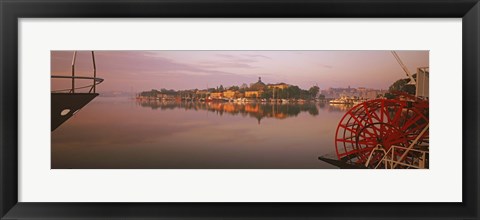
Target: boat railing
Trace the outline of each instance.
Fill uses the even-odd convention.
[[[97,85],[103,82],[103,79],[101,78],[96,77],[96,67],[95,56],[94,51],[91,51],[92,60],[93,66],[93,77],[80,76],[76,76],[75,73],[75,67],[77,51],[74,51],[72,60],[71,69],[71,74],[70,76],[66,76],[52,75],[51,78],[54,79],[70,79],[71,83],[71,84],[70,88],[65,89],[61,89],[52,91],[52,93],[63,93],[67,92],[70,93],[74,93],[79,90],[82,89],[86,88],[90,88],[88,92],[89,93],[96,93],[96,85]],[[76,87],[76,81],[78,80],[92,80],[92,83],[85,86]]]
[[[393,145],[385,152],[383,157],[375,167],[375,169],[379,168],[383,164],[386,169],[395,169],[399,165],[406,167],[407,169],[410,168],[422,169],[426,168],[427,163],[426,162],[429,151],[427,150],[423,150],[414,148],[415,146],[419,147],[418,143],[421,137],[424,137],[425,133],[430,129],[428,123],[423,130],[422,130],[408,147]],[[417,161],[413,160],[409,161],[412,163],[406,163],[406,160],[403,160],[410,154],[416,154],[420,155],[416,157],[419,159]],[[370,160],[373,154],[373,149],[367,161],[367,165]],[[385,151],[384,149],[381,150]]]
[[[381,164],[383,164],[384,165],[386,169],[391,169],[395,168],[396,165],[400,165],[408,169],[410,168],[419,169],[425,169],[426,167],[426,161],[428,158],[429,151],[425,150],[415,149],[411,149],[404,147],[393,145],[385,154],[384,156],[379,163],[375,166],[375,169],[381,168]],[[412,159],[409,163],[400,161],[397,155],[401,154],[406,152],[413,153],[418,155],[418,158],[416,160]]]
[[[96,91],[96,86],[104,81],[104,79],[96,77],[75,76],[68,76],[52,75],[51,78],[54,79],[63,79],[68,80],[69,78],[72,82],[73,80],[72,86],[71,88],[54,90],[52,93],[75,93],[75,91],[77,91],[81,89],[89,88],[88,94],[89,93],[95,93]],[[92,83],[84,86],[74,87],[76,79],[77,80],[92,80]]]

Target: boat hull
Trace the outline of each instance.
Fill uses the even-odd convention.
[[[56,129],[70,118],[78,111],[94,99],[99,93],[51,93],[51,131],[54,131]]]

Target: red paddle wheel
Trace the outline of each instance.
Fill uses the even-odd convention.
[[[428,112],[428,100],[424,100],[407,94],[397,93],[395,99],[377,99],[364,102],[353,107],[344,115],[337,127],[335,140],[336,152],[338,159],[350,164],[374,168],[384,164],[387,152],[389,160],[394,160],[401,164],[414,164],[419,152],[408,150],[409,146],[413,143],[417,146],[428,141],[428,132],[422,131],[426,130],[429,122]],[[395,150],[389,151],[392,146],[395,146]],[[406,167],[401,165],[398,167]]]

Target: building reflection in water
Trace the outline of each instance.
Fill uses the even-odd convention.
[[[222,102],[196,102],[174,101],[148,100],[139,100],[136,101],[137,105],[157,110],[166,110],[181,109],[199,111],[201,110],[213,112],[219,115],[226,114],[244,116],[249,116],[257,119],[257,120],[260,125],[261,120],[265,118],[284,119],[290,117],[295,117],[303,112],[307,113],[313,116],[317,116],[319,113],[319,109],[325,110],[329,112],[339,112],[346,111],[353,106],[347,105],[335,105],[324,103],[307,102],[303,103],[244,103]]]
[[[345,112],[351,109],[354,105],[350,104],[327,104],[323,103],[320,105],[324,105],[324,106],[320,108],[322,108],[326,106],[328,111],[331,112]]]
[[[318,160],[319,155],[336,155],[333,147],[337,125],[349,107],[342,105],[330,105],[329,103],[315,102],[281,104],[265,103],[201,102],[169,102],[141,100],[122,97],[113,98],[107,97],[98,97],[89,107],[82,110],[82,114],[77,114],[66,124],[52,133],[52,169],[224,169],[326,169],[337,168]]]

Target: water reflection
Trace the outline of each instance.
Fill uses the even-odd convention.
[[[354,106],[350,104],[323,104],[328,106],[328,111],[331,112],[345,112],[349,110]]]
[[[219,115],[228,114],[232,115],[249,116],[257,119],[259,123],[264,118],[284,119],[290,117],[296,117],[303,112],[310,114],[308,115],[317,116],[319,113],[319,108],[326,108],[324,103],[307,102],[305,103],[236,103],[228,102],[180,102],[170,101],[148,100],[137,100],[137,104],[143,107],[146,107],[157,110],[166,110],[181,109],[198,111],[201,110],[213,112]],[[331,109],[334,111],[337,109]]]
[[[336,126],[349,107],[316,102],[281,104],[266,103],[188,102],[135,101],[135,99],[99,97],[59,129],[52,133],[52,169],[218,169],[329,169],[334,167],[316,159],[321,155],[335,155],[334,141]],[[261,122],[260,127],[257,122]]]

